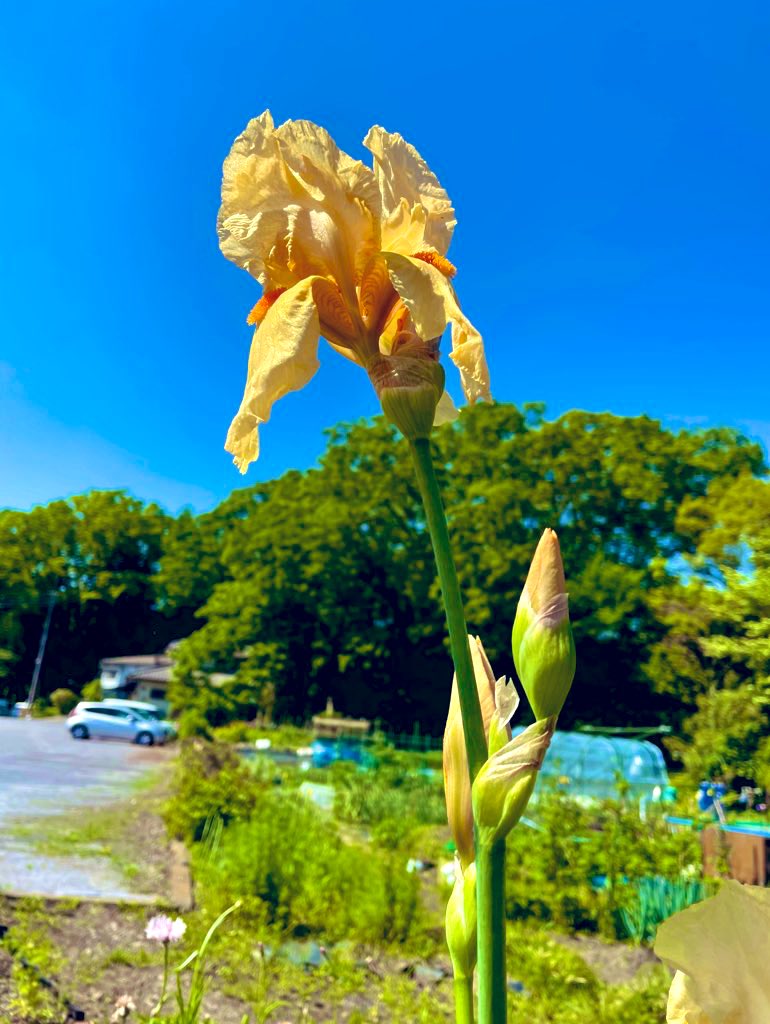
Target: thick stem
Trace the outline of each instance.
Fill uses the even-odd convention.
[[[456,1024],[474,1024],[473,987],[473,978],[469,978],[455,977],[454,982],[455,1016]]]
[[[466,624],[457,576],[451,549],[447,525],[439,488],[434,469],[429,439],[415,439],[410,445],[417,479],[426,514],[427,523],[433,547],[445,609],[452,657],[457,677],[464,734],[471,780],[473,780],[487,758],[484,728],[468,641]]]
[[[477,844],[476,879],[478,933],[478,958],[477,969],[479,985],[479,1005],[478,1016],[479,1024],[506,1024],[507,979],[505,947],[505,841],[487,845]]]

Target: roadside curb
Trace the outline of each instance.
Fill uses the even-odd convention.
[[[192,910],[194,906],[194,897],[189,852],[183,843],[178,840],[172,840],[170,844],[169,895],[171,904],[183,912]]]

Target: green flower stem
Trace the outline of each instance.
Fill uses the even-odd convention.
[[[456,1024],[474,1024],[473,987],[473,978],[455,977],[454,982],[455,1014]]]
[[[478,938],[479,1024],[505,1024],[507,1013],[507,980],[505,942],[505,839],[492,844],[482,845],[477,842],[476,879]]]
[[[445,609],[452,657],[457,677],[465,741],[471,779],[472,781],[487,758],[487,750],[483,722],[468,641],[466,623],[441,495],[435,473],[429,439],[419,438],[409,442],[418,483],[425,510],[428,527],[433,547]]]
[[[167,996],[168,979],[169,973],[169,943],[167,940],[164,944],[164,966],[161,993],[158,1001],[151,1011],[151,1016],[154,1017],[158,1015],[166,1002]]]

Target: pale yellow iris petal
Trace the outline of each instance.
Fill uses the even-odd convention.
[[[223,253],[266,285],[288,287],[312,273],[333,277],[351,302],[355,302],[355,288],[365,263],[380,247],[380,195],[372,170],[339,150],[325,130],[307,121],[289,121],[276,129],[269,112],[251,121],[235,142],[223,168],[222,203],[217,224]]]
[[[449,393],[445,390],[442,394],[437,406],[434,418],[434,425],[437,426],[454,421],[458,418],[459,413]]]
[[[273,404],[287,393],[301,389],[313,377],[319,366],[317,353],[320,329],[313,292],[314,279],[306,279],[278,297],[255,332],[250,352],[246,387],[240,408],[228,431],[225,447],[233,456],[237,467],[243,474],[259,453],[258,425],[268,421]]]
[[[392,284],[401,297],[412,318],[417,334],[426,340],[441,337],[448,322],[452,322],[452,350],[450,357],[459,369],[464,392],[468,401],[490,400],[489,377],[481,336],[461,311],[451,284],[439,270],[425,262],[387,251],[383,256],[387,263]]]
[[[684,975],[675,980],[669,1000],[669,1024],[763,1024],[770,1016],[770,890],[727,880],[717,895],[674,916],[659,927],[654,950],[660,958]]]
[[[692,982],[682,971],[677,971],[670,987],[667,1005],[667,1024],[712,1024],[708,1016],[697,1007],[694,999]]]
[[[226,257],[245,269],[260,281],[265,282],[265,264],[278,240],[285,232],[287,220],[286,206],[296,200],[275,135],[272,115],[267,111],[251,121],[235,141],[223,165],[222,198],[217,224],[221,250]]]
[[[373,126],[363,143],[373,154],[375,161],[375,174],[382,198],[383,216],[383,248],[391,248],[385,236],[395,230],[392,225],[400,222],[401,201],[405,199],[409,210],[418,203],[426,210],[425,242],[445,255],[449,246],[456,221],[449,197],[416,149],[396,133],[389,133],[379,126]]]
[[[427,237],[428,231],[428,216],[424,207],[420,204],[411,205],[403,198],[396,209],[382,225],[382,247],[392,252],[408,255],[423,251],[432,247]]]
[[[285,162],[291,174],[313,203],[302,202],[309,219],[316,219],[319,229],[313,232],[317,251],[325,257],[328,270],[351,300],[355,299],[354,289],[368,260],[380,247],[380,194],[372,170],[340,150],[326,130],[308,121],[286,121],[275,132]]]

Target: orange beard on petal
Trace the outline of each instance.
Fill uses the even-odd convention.
[[[264,319],[270,308],[275,302],[287,289],[284,287],[279,287],[265,292],[249,313],[246,323],[250,325],[259,325]]]
[[[412,258],[421,260],[433,266],[441,272],[445,277],[450,278],[454,277],[457,271],[455,266],[448,259],[437,252],[432,250],[428,250],[418,252],[413,254]]]

